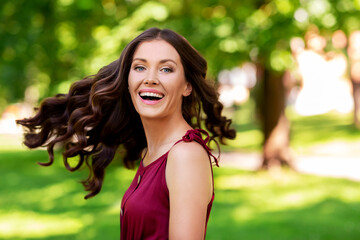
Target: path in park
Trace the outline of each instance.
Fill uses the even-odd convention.
[[[294,164],[295,169],[301,173],[312,174],[323,176],[338,177],[345,178],[357,181],[360,181],[360,142],[347,142],[335,141],[333,142],[312,147],[307,150],[308,154],[295,154],[296,158]],[[221,156],[220,166],[234,167],[246,170],[254,170],[258,169],[261,163],[261,153],[231,152],[229,153],[222,153]]]

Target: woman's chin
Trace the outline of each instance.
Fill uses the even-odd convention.
[[[160,111],[157,109],[140,109],[140,111],[138,111],[139,114],[142,119],[158,119],[162,118],[167,115],[165,114],[161,111]]]

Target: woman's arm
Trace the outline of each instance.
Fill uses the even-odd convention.
[[[170,199],[170,207],[169,238],[172,240],[184,239],[188,240],[193,239],[204,239],[206,219],[207,207],[212,197],[212,179],[211,166],[208,154],[202,146],[195,142],[181,142],[173,147],[169,153],[166,170],[166,180],[169,191]]]

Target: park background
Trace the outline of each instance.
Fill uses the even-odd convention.
[[[79,181],[87,177],[86,171],[70,173],[63,167],[60,149],[51,167],[41,167],[35,162],[47,162],[47,150],[26,150],[21,144],[22,129],[15,125],[14,120],[33,113],[33,109],[42,99],[60,92],[66,93],[71,83],[96,72],[103,66],[118,58],[123,48],[130,40],[149,27],[170,28],[185,36],[208,61],[208,78],[217,84],[226,115],[232,118],[238,136],[222,148],[221,167],[214,169],[216,196],[208,227],[207,239],[360,239],[360,173],[359,154],[360,138],[358,114],[360,71],[360,27],[360,0],[241,0],[205,1],[175,0],[150,1],[136,0],[119,1],[111,0],[62,0],[46,1],[13,0],[0,3],[0,229],[0,239],[119,239],[119,215],[121,198],[135,173],[122,167],[118,158],[108,168],[102,192],[93,199],[84,200],[85,193]]]

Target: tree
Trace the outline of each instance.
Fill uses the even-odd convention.
[[[253,61],[257,65],[259,80],[255,95],[264,134],[264,168],[274,165],[291,164],[290,137],[290,124],[285,114],[286,96],[289,86],[289,73],[294,65],[290,52],[289,41],[294,36],[302,37],[310,25],[316,25],[325,36],[340,28],[349,35],[354,29],[360,29],[360,21],[358,17],[360,6],[360,0],[246,0],[238,1],[226,0],[218,1],[214,0],[196,1],[187,0],[171,1],[148,1],[140,0],[136,1],[84,0],[35,1],[18,0],[16,1],[1,1],[0,6],[0,18],[2,23],[0,30],[0,53],[3,59],[0,63],[0,106],[21,99],[26,88],[32,87],[38,89],[40,99],[66,90],[73,81],[78,80],[89,74],[93,74],[102,66],[117,58],[127,42],[146,28],[155,26],[174,29],[183,35],[205,56],[209,64],[209,78],[215,79],[220,70],[237,66],[246,61]]]
[[[224,1],[212,2],[202,1],[192,5],[186,4],[183,14],[189,15],[183,23],[188,35],[192,36],[199,32],[208,41],[204,44],[200,44],[196,47],[207,56],[211,69],[215,69],[215,73],[224,68],[237,65],[244,61],[255,61],[258,67],[259,84],[256,96],[264,136],[263,161],[262,167],[266,168],[275,165],[291,165],[292,155],[289,147],[290,141],[290,123],[285,114],[286,98],[290,88],[289,79],[289,73],[294,64],[289,46],[290,38],[295,37],[302,37],[310,26],[315,25],[324,36],[329,36],[334,30],[343,29],[348,35],[355,29],[360,29],[360,22],[358,17],[360,6],[360,2],[356,0],[346,0],[342,1],[330,0],[275,0],[271,1]]]

